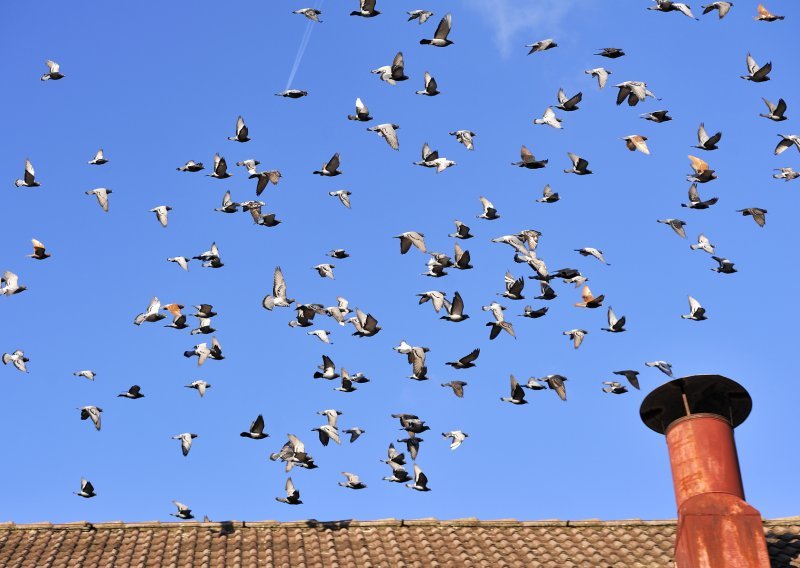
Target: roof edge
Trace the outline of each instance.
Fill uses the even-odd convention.
[[[60,523],[45,522],[22,524],[17,524],[12,521],[0,522],[0,530],[95,530],[159,528],[164,529],[197,528],[221,528],[228,531],[238,528],[256,528],[260,529],[285,528],[310,528],[343,529],[350,527],[400,527],[405,526],[482,527],[573,527],[620,526],[667,526],[676,524],[676,519],[646,520],[636,518],[617,520],[586,519],[582,520],[561,520],[555,519],[522,521],[514,519],[481,520],[473,517],[441,520],[435,518],[358,520],[350,519],[323,521],[312,519],[293,521],[262,520],[258,521],[240,521],[236,520],[214,521],[163,522],[159,521],[132,522],[112,521],[94,523],[87,521]],[[763,523],[767,526],[800,525],[800,516],[791,516],[772,519],[763,519]]]

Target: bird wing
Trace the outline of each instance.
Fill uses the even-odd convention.
[[[281,298],[285,297],[286,291],[286,286],[283,274],[281,269],[279,266],[274,269],[273,286],[273,295],[277,297]]]
[[[759,69],[758,65],[749,52],[746,58],[746,62],[748,70],[752,77]]]
[[[51,60],[46,60],[45,64],[49,67],[50,73],[56,73],[58,72],[60,68],[59,64]]]
[[[705,171],[709,169],[708,163],[701,159],[693,155],[689,155],[688,157],[691,163],[692,168],[696,174],[700,174]]]
[[[153,297],[150,302],[145,312],[145,316],[150,316],[158,314],[161,307],[160,301],[157,297]]]
[[[476,348],[466,356],[462,357],[459,361],[463,364],[471,363],[477,359],[480,353],[480,349]]]
[[[435,32],[434,37],[436,39],[447,39],[447,37],[450,32],[452,24],[452,17],[450,12],[443,17],[438,26]]]
[[[397,78],[404,75],[404,58],[402,52],[398,52],[395,56],[392,63],[391,68],[391,74],[393,78]]]
[[[794,143],[792,140],[784,137],[778,144],[775,149],[774,152],[775,155],[778,155],[782,153],[786,150],[792,147]]]
[[[450,311],[451,315],[454,314],[461,315],[463,314],[464,306],[463,300],[459,292],[456,290],[451,306]]]
[[[690,304],[690,310],[693,315],[699,310],[703,309],[702,308],[701,304],[693,297],[692,296],[688,296],[689,306]]]
[[[386,124],[380,126],[380,131],[383,136],[392,149],[399,150],[399,144],[396,131],[394,127],[390,124]]]
[[[691,203],[699,203],[701,200],[697,188],[697,184],[693,183],[690,187],[688,191],[688,198]]]
[[[333,172],[339,169],[340,161],[339,154],[336,152],[326,165],[324,169],[329,172]]]
[[[248,134],[248,130],[245,124],[243,117],[239,116],[237,119],[236,128],[236,133],[237,137],[244,137],[246,138]]]
[[[520,150],[521,160],[525,163],[531,163],[535,161],[535,157],[525,145],[522,145]]]
[[[607,317],[609,328],[613,329],[616,324],[617,324],[618,320],[612,308],[610,306],[607,313]]]

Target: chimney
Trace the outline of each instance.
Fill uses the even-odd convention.
[[[646,397],[640,408],[641,419],[651,429],[666,436],[678,513],[675,558],[676,568],[770,568],[761,515],[758,510],[746,503],[733,433],[733,429],[745,421],[752,409],[752,399],[745,389],[733,380],[717,375],[696,375],[673,380],[657,388]]]

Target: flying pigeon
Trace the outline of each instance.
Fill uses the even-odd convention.
[[[125,392],[118,394],[117,397],[120,397],[132,399],[136,399],[143,398],[145,395],[141,393],[141,387],[138,385],[133,385]]]
[[[539,169],[545,167],[549,160],[536,160],[533,154],[528,149],[526,146],[522,145],[520,151],[521,161],[517,162],[512,162],[511,165],[529,169]]]
[[[8,363],[12,363],[15,368],[21,372],[25,373],[29,372],[27,370],[26,363],[29,362],[29,358],[25,357],[24,352],[18,349],[11,353],[2,353],[2,361],[3,365],[7,365]]]
[[[759,114],[759,116],[778,122],[786,120],[787,118],[785,114],[787,107],[786,102],[781,97],[776,105],[767,100],[768,99],[761,97],[769,111],[769,114]]]
[[[406,13],[409,15],[408,21],[413,21],[411,20],[417,19],[420,25],[426,22],[435,13],[425,10],[413,10]]]
[[[436,80],[426,71],[424,75],[424,89],[416,91],[416,94],[420,95],[429,96],[435,96],[440,94]]]
[[[720,20],[724,18],[728,13],[733,5],[733,3],[724,1],[717,1],[705,6],[701,6],[704,15],[716,10],[718,11],[718,16]]]
[[[315,8],[301,8],[303,9],[294,10],[293,13],[304,16],[310,20],[321,23],[321,20],[319,20],[319,16],[322,12]]]
[[[46,252],[46,248],[44,244],[35,238],[31,240],[33,248],[33,253],[26,256],[38,260],[43,260],[52,256]]]
[[[96,494],[92,483],[85,478],[81,477],[80,482],[80,492],[74,492],[74,494],[84,498],[91,498],[96,496]]]
[[[195,517],[191,514],[191,510],[184,504],[174,500],[171,502],[177,507],[178,513],[170,513],[170,515],[185,520],[189,520]]]
[[[530,48],[528,55],[538,52],[542,52],[556,47],[559,45],[552,39],[548,38],[548,39],[541,40],[533,43],[525,45],[526,48]]]
[[[240,142],[246,142],[250,140],[248,127],[246,125],[242,116],[238,116],[236,124],[235,135],[231,137],[228,137],[228,140]]]
[[[229,177],[233,174],[228,173],[226,160],[217,153],[214,157],[214,166],[212,174],[207,174],[207,177],[211,177],[219,179],[224,179]]]
[[[449,132],[450,135],[455,136],[457,141],[465,146],[469,150],[474,150],[473,137],[477,136],[474,132],[467,130],[458,130],[456,131]]]
[[[445,47],[454,43],[448,39],[448,38],[452,25],[452,17],[450,13],[448,13],[441,20],[434,34],[434,39],[424,39],[420,40],[420,44],[436,46],[437,47]]]
[[[741,78],[752,82],[765,82],[770,80],[769,74],[772,69],[772,63],[769,62],[762,66],[758,65],[749,52],[746,58],[746,62],[749,75],[741,76]]]
[[[98,432],[101,428],[101,414],[103,411],[103,409],[95,406],[85,406],[77,409],[81,411],[80,416],[81,420],[85,420],[90,419]]]
[[[367,130],[378,134],[385,139],[388,145],[395,150],[399,150],[399,144],[396,131],[400,126],[396,124],[386,123],[367,128]]]
[[[454,450],[461,446],[461,444],[465,441],[469,434],[465,433],[460,430],[455,430],[448,432],[442,433],[443,438],[447,439],[451,439],[450,449]]]
[[[174,209],[170,206],[165,205],[161,205],[149,210],[157,215],[156,217],[162,227],[166,228],[168,224],[168,212]]]
[[[41,184],[35,180],[35,171],[33,166],[30,160],[26,157],[25,164],[25,169],[23,179],[19,179],[15,180],[15,187],[39,187]]]
[[[672,369],[672,365],[666,361],[658,360],[659,361],[646,362],[645,364],[646,366],[655,368],[659,370],[668,376],[673,377]]]
[[[607,82],[608,77],[612,72],[603,68],[602,66],[598,68],[591,69],[589,70],[585,70],[584,73],[592,76],[597,78],[598,84],[600,89],[604,88]]]
[[[197,391],[201,398],[205,395],[207,389],[212,387],[212,385],[203,380],[196,380],[185,386],[185,388],[191,388],[197,390]]]
[[[624,376],[632,386],[638,390],[640,386],[638,378],[639,372],[634,370],[622,370],[620,371],[614,371],[613,374],[620,376]]]
[[[404,57],[402,52],[398,52],[395,56],[391,65],[380,67],[371,71],[371,73],[379,75],[381,80],[391,85],[395,85],[397,81],[404,81],[408,79],[404,72]]]
[[[611,307],[609,307],[607,313],[608,328],[601,328],[602,330],[607,331],[613,333],[617,333],[626,331],[624,328],[626,321],[626,317],[617,318],[616,315]]]
[[[688,298],[690,309],[690,314],[686,315],[681,315],[681,319],[688,319],[696,321],[702,321],[707,319],[706,311],[695,298],[690,295],[689,294]]]
[[[327,163],[322,166],[320,170],[316,170],[313,172],[314,174],[326,177],[331,177],[339,175],[342,173],[339,169],[340,161],[339,154],[335,153]]]
[[[183,433],[172,437],[172,439],[181,440],[181,448],[183,456],[187,456],[191,448],[192,444],[192,440],[198,437],[198,435],[193,433]]]
[[[91,165],[102,165],[109,162],[109,160],[105,158],[104,153],[101,147],[96,153],[93,159],[87,162]]]
[[[506,402],[516,405],[528,404],[525,398],[525,392],[519,384],[513,374],[510,377],[510,397],[501,397],[500,400]]]
[[[86,195],[93,195],[97,198],[98,203],[104,212],[108,212],[109,208],[109,204],[108,195],[112,193],[112,189],[102,188],[96,188],[85,192]],[[166,212],[165,215],[166,218]]]
[[[579,329],[571,329],[573,330],[564,331],[562,335],[567,335],[573,342],[574,349],[578,349],[583,341],[585,335],[589,333],[587,330]]]
[[[357,98],[355,103],[356,111],[356,115],[347,115],[349,120],[365,122],[372,120],[373,117],[369,115],[369,111],[368,107],[364,104],[360,98]]]
[[[60,72],[60,65],[52,60],[46,60],[45,63],[48,68],[49,68],[49,72],[42,75],[40,81],[57,80],[61,79],[66,76]]]
[[[777,15],[773,14],[765,8],[763,4],[758,4],[757,9],[758,15],[754,19],[758,21],[772,22],[784,19],[784,16]]]
[[[346,482],[339,482],[339,487],[340,486],[356,490],[363,489],[367,487],[360,479],[358,475],[352,473],[346,472],[340,472],[345,476],[347,480]]]

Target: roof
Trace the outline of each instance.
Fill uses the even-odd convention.
[[[507,567],[647,567],[671,567],[676,521],[644,521],[636,519],[617,521],[527,521],[506,520],[480,521],[473,518],[443,521],[434,519],[320,522],[315,520],[292,522],[260,521],[188,522],[29,524],[0,523],[0,567],[13,568],[173,567],[238,568],[305,566],[323,568],[348,567],[454,567],[477,566]],[[763,522],[773,568],[800,567],[800,516]]]

